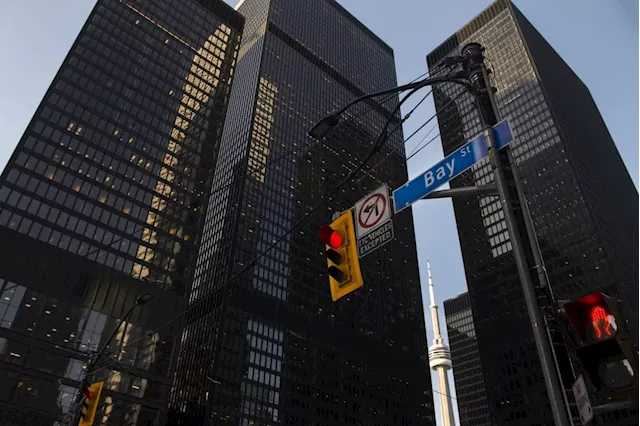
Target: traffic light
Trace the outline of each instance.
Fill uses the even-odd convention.
[[[81,418],[78,426],[90,426],[93,424],[104,382],[96,382],[82,389],[84,395],[81,404],[81,412],[80,414]]]
[[[638,371],[637,353],[634,348],[630,333],[626,325],[626,321],[616,300],[602,293],[597,292],[569,302],[564,305],[564,310],[574,332],[578,344],[577,355],[580,359],[595,388],[605,396],[612,397],[626,397],[637,388],[638,381],[637,377]]]
[[[331,223],[331,225],[322,227],[320,231],[320,239],[326,246],[326,252],[329,278],[332,300],[335,301],[355,290],[363,286],[363,281],[358,257],[352,211],[350,209]]]

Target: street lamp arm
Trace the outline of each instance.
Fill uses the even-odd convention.
[[[471,84],[467,81],[461,78],[445,76],[435,77],[428,78],[415,82],[373,93],[362,96],[352,101],[335,114],[340,115],[352,106],[362,101],[372,98],[389,94],[402,92],[408,90],[420,88],[438,83],[449,82],[463,85],[469,89],[472,88]]]
[[[372,98],[390,94],[402,92],[408,90],[417,90],[423,87],[444,82],[448,82],[462,85],[471,91],[473,87],[470,82],[458,75],[451,76],[441,76],[428,78],[415,82],[389,89],[365,95],[353,100],[340,110],[334,113],[328,115],[319,121],[309,130],[308,134],[313,138],[320,139],[339,124],[341,119],[341,114],[354,105],[358,103]]]
[[[105,343],[88,366],[87,371],[89,373],[94,373],[93,368],[100,358],[108,346],[115,337],[122,326],[126,321],[132,312],[138,305],[137,303],[130,307],[114,330]]]
[[[144,293],[137,297],[135,302],[128,310],[122,318],[120,322],[116,327],[105,343],[95,356],[95,357],[89,364],[87,370],[87,374],[93,372],[92,370],[93,368],[108,346],[115,337],[123,324],[125,324],[129,317],[133,311],[137,306],[145,304],[153,298],[153,294],[149,293]]]

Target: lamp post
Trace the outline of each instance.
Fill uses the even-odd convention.
[[[462,50],[462,56],[451,57],[448,61],[449,65],[463,64],[463,70],[448,76],[427,78],[417,82],[360,97],[349,103],[342,109],[323,118],[310,129],[309,135],[317,139],[321,138],[341,123],[341,114],[353,105],[370,98],[413,89],[400,103],[393,112],[397,111],[402,103],[418,89],[426,86],[444,82],[449,82],[462,85],[475,96],[482,121],[485,126],[484,134],[489,144],[489,149],[493,154],[494,184],[481,186],[450,189],[431,194],[428,198],[491,194],[500,197],[513,249],[514,256],[525,299],[525,303],[532,326],[534,339],[540,360],[544,380],[548,394],[555,426],[563,426],[567,424],[567,413],[562,406],[563,400],[558,374],[554,369],[550,344],[544,334],[544,324],[535,292],[524,247],[524,237],[534,238],[531,223],[526,224],[526,229],[519,230],[512,202],[514,198],[522,199],[517,187],[517,179],[513,179],[517,189],[512,194],[505,172],[505,165],[501,161],[492,127],[496,124],[498,111],[493,91],[488,80],[488,72],[484,65],[483,47],[477,43],[469,43]],[[391,119],[385,125],[371,152],[364,161],[363,165],[382,143],[383,135]],[[536,264],[540,260],[536,252]],[[546,277],[542,277],[542,282],[546,283]],[[515,163],[511,162],[512,169]]]

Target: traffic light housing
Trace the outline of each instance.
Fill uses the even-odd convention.
[[[322,227],[320,231],[320,240],[325,244],[331,296],[333,301],[335,301],[355,290],[363,286],[363,281],[358,256],[352,210],[348,210],[330,224],[332,225]]]
[[[624,398],[637,389],[638,381],[637,377],[638,367],[637,355],[623,314],[616,300],[602,293],[598,292],[570,301],[563,306],[578,345],[576,353],[587,373],[593,385],[603,396]]]
[[[105,382],[97,382],[83,388],[82,391],[84,395],[81,404],[81,410],[80,414],[81,418],[78,426],[89,426],[93,425],[101,394]]]

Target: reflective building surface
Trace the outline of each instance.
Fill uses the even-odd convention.
[[[0,178],[0,425],[54,425],[67,413],[83,372],[83,363],[103,345],[140,294],[148,291],[156,297],[147,305],[136,308],[110,344],[94,378],[106,382],[95,425],[156,425],[165,419],[179,330],[171,327],[154,331],[161,323],[186,307],[212,176],[212,168],[218,151],[243,22],[240,15],[221,1],[127,0],[99,0],[50,86]]]
[[[316,121],[365,93],[396,86],[393,51],[333,0],[246,0],[237,8],[246,20],[229,110],[215,170],[213,191],[208,210],[190,298],[191,305],[171,399],[171,424],[194,425],[435,425],[420,288],[411,213],[394,216],[395,240],[361,260],[365,286],[335,303],[331,302],[324,248],[318,237],[319,228],[330,223],[334,212],[349,208],[359,199],[385,182],[394,188],[407,180],[402,131],[393,132],[381,152],[372,159],[371,166],[390,153],[385,165],[338,190],[329,201],[314,209],[363,159],[399,99],[362,103],[345,114],[346,121],[320,143],[306,135]],[[390,128],[398,127],[398,114]]]
[[[552,288],[537,289],[556,349],[569,404],[577,416],[570,388],[574,377],[567,352],[550,303],[551,298],[568,299],[599,291],[620,298],[637,343],[638,305],[638,195],[588,89],[522,14],[509,1],[501,0],[494,3],[427,56],[429,68],[434,69],[446,56],[458,54],[464,44],[472,41],[484,44],[501,117],[509,119],[515,138],[512,151]],[[538,425],[552,422],[549,406],[503,214],[497,196],[453,200],[490,413],[493,423],[503,425]],[[463,89],[452,85],[442,85],[434,92],[439,119],[453,124],[441,128],[444,150],[447,154],[482,131],[480,120],[471,95],[464,94],[447,106]],[[489,161],[485,159],[451,182],[454,187],[489,183],[492,178]],[[595,418],[595,424],[624,425],[637,423],[637,412],[615,411]]]
[[[458,407],[460,426],[491,426],[492,424],[487,403],[486,390],[482,373],[482,366],[478,361],[480,357],[479,353],[469,295],[465,293],[444,301],[445,315],[451,355],[456,393],[456,400]]]

